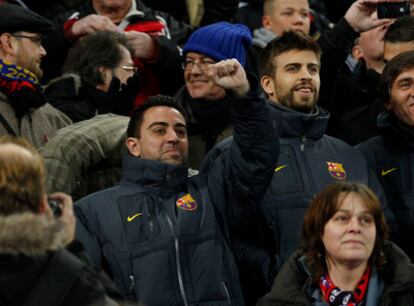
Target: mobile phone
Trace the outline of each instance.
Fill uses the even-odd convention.
[[[401,1],[399,2],[379,2],[377,5],[377,10],[378,18],[388,18],[392,19],[399,18],[405,16],[410,15],[410,1],[406,1],[402,2]]]
[[[57,217],[61,216],[62,212],[62,209],[60,201],[53,199],[48,199],[48,203],[51,209],[54,216]]]

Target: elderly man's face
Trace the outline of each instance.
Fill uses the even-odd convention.
[[[11,37],[13,41],[13,45],[15,46],[15,58],[14,60],[16,64],[30,71],[36,75],[39,80],[43,76],[43,72],[40,66],[42,58],[46,55],[46,51],[41,44],[41,38],[40,34],[22,31],[11,34]]]
[[[205,72],[205,69],[207,65],[216,63],[213,59],[198,53],[192,52],[188,52],[185,59],[184,70],[184,77],[186,85],[187,90],[191,97],[195,99],[201,99],[216,100],[225,97],[225,90],[217,85],[215,83]]]

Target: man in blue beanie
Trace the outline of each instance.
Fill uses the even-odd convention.
[[[243,25],[224,22],[218,22],[198,29],[192,34],[183,48],[184,60],[184,72],[185,86],[178,91],[175,97],[183,109],[188,123],[189,141],[190,145],[188,159],[188,167],[198,169],[204,156],[216,143],[232,134],[232,127],[230,122],[229,103],[233,98],[221,87],[215,84],[207,75],[205,71],[208,66],[222,60],[235,58],[244,66],[246,59],[246,51],[251,44],[251,35],[249,29]]]

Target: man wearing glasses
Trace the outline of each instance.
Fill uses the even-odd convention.
[[[43,74],[40,64],[46,52],[41,43],[41,35],[48,33],[52,30],[52,25],[48,20],[30,11],[11,4],[1,4],[0,9],[0,135],[5,134],[25,137],[37,147],[44,145],[56,132],[60,128],[70,124],[70,119],[47,103],[42,94],[39,82]]]
[[[185,86],[178,91],[175,97],[183,109],[188,123],[189,144],[188,164],[190,168],[198,169],[204,156],[216,143],[232,134],[232,127],[230,121],[230,112],[229,104],[234,97],[230,95],[221,87],[215,84],[206,73],[206,68],[210,65],[222,60],[235,58],[244,66],[246,57],[246,49],[251,45],[251,34],[246,26],[239,24],[232,24],[225,22],[219,22],[198,29],[190,36],[183,49],[184,59],[183,63]]]

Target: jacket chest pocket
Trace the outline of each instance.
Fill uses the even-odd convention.
[[[123,197],[118,200],[118,205],[123,224],[127,242],[130,244],[135,244],[156,238],[160,233],[160,227],[157,218],[157,213],[155,204],[152,199],[152,198],[144,194],[136,194]]]
[[[396,197],[400,197],[407,194],[411,188],[411,168],[410,163],[407,156],[400,157],[396,154],[392,160],[389,155],[387,158],[381,158],[381,153],[377,153],[376,174],[387,196],[390,200]]]
[[[281,147],[279,160],[277,165],[274,171],[274,175],[268,192],[272,195],[286,194],[300,192],[304,191],[304,184],[303,177],[301,173],[298,160],[292,147],[285,145]]]

